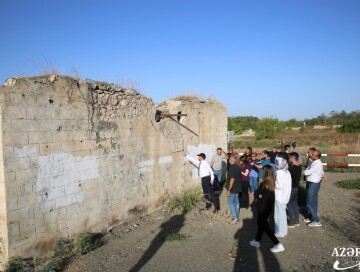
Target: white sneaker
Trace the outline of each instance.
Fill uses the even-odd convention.
[[[302,222],[306,223],[310,223],[311,222],[310,219],[306,218],[302,220],[304,221]]]
[[[261,243],[259,242],[254,239],[255,240],[250,241],[249,244],[254,247],[258,248],[262,245],[259,244]]]
[[[270,251],[274,253],[281,252],[285,250],[284,246],[280,243],[276,245],[274,245],[271,249],[270,247]]]
[[[323,225],[319,222],[314,221],[309,224],[306,226],[313,227],[320,227]]]

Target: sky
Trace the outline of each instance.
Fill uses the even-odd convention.
[[[60,0],[0,0],[0,83],[11,77],[33,76],[55,71],[61,74],[115,83],[128,87],[136,88],[141,94],[151,97],[155,103],[180,95],[196,95],[217,99],[227,107],[229,116],[244,116],[273,117],[281,120],[310,118],[333,111],[349,111],[360,110],[360,0],[155,0]]]

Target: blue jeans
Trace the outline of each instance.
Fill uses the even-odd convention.
[[[319,222],[319,217],[317,213],[318,203],[318,193],[320,189],[320,183],[307,182],[307,196],[306,203],[309,215],[309,219],[312,221]]]
[[[274,217],[275,229],[275,235],[279,237],[285,237],[287,234],[287,225],[286,208],[286,204],[281,203],[276,200],[275,201]]]
[[[255,177],[250,176],[250,192],[253,193],[257,190],[259,185],[258,180],[258,179],[259,178]]]
[[[222,174],[222,170],[213,170],[214,174],[214,175],[217,179],[217,182],[220,183],[221,182]],[[218,183],[217,185],[219,185]]]
[[[239,218],[239,210],[240,212],[239,203],[239,197],[238,193],[230,193],[230,194],[227,199],[228,205],[232,214],[233,218],[233,219],[238,220]]]
[[[289,201],[287,205],[289,218],[289,224],[292,225],[299,222],[299,217],[298,198],[298,194],[299,188],[292,188],[290,197]]]

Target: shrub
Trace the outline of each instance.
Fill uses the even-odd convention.
[[[19,257],[13,257],[15,258],[11,258],[8,262],[5,269],[5,272],[23,272],[32,271],[32,269],[27,262],[22,259]]]
[[[60,261],[56,259],[49,259],[43,264],[37,267],[36,266],[35,272],[57,272],[62,270],[62,265]]]
[[[76,254],[81,255],[85,254],[101,246],[101,234],[97,233],[91,233],[87,232],[85,233],[80,233],[77,237],[74,242],[74,249],[76,253]]]
[[[67,239],[61,239],[57,241],[56,242],[54,246],[54,256],[64,256],[70,254],[73,248],[73,245],[71,240]]]
[[[347,180],[339,181],[335,183],[337,187],[350,190],[360,190],[360,177],[359,179],[349,180]]]
[[[188,211],[195,207],[200,200],[201,200],[203,196],[202,192],[199,187],[195,187],[197,188],[191,188],[184,190],[181,194],[176,196],[170,197],[169,202],[168,204],[171,209],[180,208],[184,211]]]

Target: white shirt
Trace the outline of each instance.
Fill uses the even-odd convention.
[[[188,155],[186,155],[186,158],[193,164],[198,168],[199,168],[199,176],[201,177],[205,177],[210,175],[211,177],[211,181],[215,180],[214,179],[214,175],[213,171],[210,166],[208,162],[206,160],[202,160],[201,163],[199,160],[195,159]]]
[[[319,183],[324,175],[324,172],[322,163],[320,159],[319,159],[312,161],[312,162],[307,168],[304,172],[304,174],[306,177],[306,179],[308,182]]]
[[[289,201],[291,193],[292,185],[292,181],[290,172],[287,170],[278,170],[276,171],[275,190],[275,199],[279,202],[283,204],[287,204]]]

